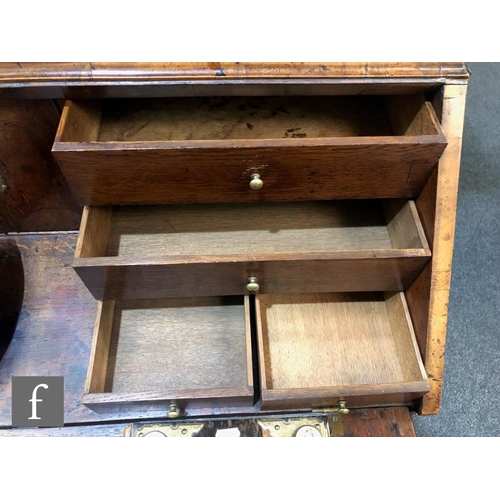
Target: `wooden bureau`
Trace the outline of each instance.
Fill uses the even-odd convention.
[[[344,404],[350,409],[388,406],[405,407],[425,415],[439,412],[461,141],[468,71],[458,63],[387,64],[223,64],[223,78],[210,66],[200,64],[94,65],[92,71],[63,72],[59,80],[50,67],[34,66],[31,74],[4,65],[0,72],[0,98],[44,98],[48,106],[59,106],[61,114],[51,151],[65,180],[51,197],[73,196],[83,210],[71,271],[97,307],[86,381],[76,399],[88,407],[85,418],[99,420],[251,414],[320,411]],[[70,229],[47,212],[47,225],[36,230]],[[21,218],[5,222],[10,231],[23,228]],[[2,182],[9,187],[11,172],[8,168]],[[22,374],[8,367],[5,376]]]

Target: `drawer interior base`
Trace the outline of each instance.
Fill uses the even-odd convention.
[[[359,200],[355,201],[317,201],[282,203],[190,205],[167,205],[102,208],[88,207],[89,213],[81,230],[82,242],[78,247],[76,257],[138,257],[202,255],[261,254],[279,252],[320,252],[402,249],[429,249],[413,201],[397,200]],[[96,233],[103,242],[94,243],[88,240],[97,240]]]
[[[204,298],[163,299],[119,302],[115,308],[107,372],[104,392],[131,392],[147,390],[156,391],[166,387],[171,389],[196,388],[224,388],[247,385],[246,364],[245,313],[242,297],[208,297]]]
[[[124,141],[248,139],[360,136],[377,135],[394,135],[384,104],[384,98],[375,96],[320,96],[314,97],[291,96],[287,97],[213,97],[161,99],[106,100],[103,109],[98,141]]]
[[[111,230],[106,252],[106,256],[151,256],[164,254],[187,255],[233,254],[259,252],[288,252],[292,247],[295,252],[375,249],[391,249],[392,245],[381,202],[377,200],[354,202],[315,202],[243,204],[239,205],[118,207],[113,208]]]
[[[295,295],[271,295],[258,297],[257,316],[260,327],[261,359],[261,373],[267,390],[278,390],[404,383],[427,380],[404,299],[403,293],[338,293]]]

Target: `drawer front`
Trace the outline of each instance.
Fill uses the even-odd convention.
[[[193,298],[125,301],[105,301],[99,303],[83,404],[97,412],[150,411],[160,410],[172,418],[188,414],[191,410],[201,408],[207,409],[228,406],[251,406],[254,399],[249,301],[248,297],[210,297],[198,299]]]
[[[54,154],[77,200],[83,205],[210,203],[377,198],[412,198],[419,194],[443,151],[444,145],[423,143],[355,144],[332,146],[317,145],[294,147],[271,147],[168,150],[164,149],[72,151],[59,151]],[[253,174],[259,174],[264,186],[257,190],[250,187]]]
[[[223,295],[239,295],[252,293],[247,289],[250,278],[256,278],[259,293],[271,294],[282,293],[316,293],[334,291],[346,291],[405,290],[413,281],[429,259],[422,250],[422,255],[390,257],[386,255],[364,259],[325,257],[315,260],[298,260],[290,254],[285,261],[267,261],[215,262],[183,263],[179,264],[146,262],[122,265],[118,262],[109,262],[113,258],[95,259],[81,259],[74,263],[74,268],[93,296],[98,300]]]

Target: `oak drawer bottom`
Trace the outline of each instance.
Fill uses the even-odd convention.
[[[430,389],[418,348],[403,293],[338,293],[295,295],[259,295],[256,301],[257,325],[262,393],[262,408],[293,408],[335,405],[339,399],[346,399],[348,406],[401,403],[415,399]]]
[[[129,408],[168,410],[171,401],[182,410],[200,405],[207,407],[213,402],[247,406],[253,403],[252,355],[251,350],[248,297],[208,297],[196,298],[116,301],[101,302],[99,306],[85,394],[82,402],[95,411],[123,410]]]

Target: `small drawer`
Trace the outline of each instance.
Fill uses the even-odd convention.
[[[344,291],[406,290],[431,256],[414,202],[402,200],[360,200],[246,204],[124,207],[85,207],[73,266],[95,298],[100,300],[248,294],[250,289],[269,294]],[[250,285],[248,280],[258,282]]]
[[[53,147],[53,152],[75,196],[82,205],[108,205],[245,202],[377,198],[412,198],[419,194],[447,143],[432,106],[422,95],[401,96],[321,96],[177,98],[163,99],[124,99],[67,101]]]
[[[183,298],[140,301],[105,301],[99,303],[83,404],[97,412],[109,412],[138,410],[151,411],[175,411],[186,416],[191,409],[230,406],[252,406],[254,397],[249,305],[249,297],[236,297]]]
[[[430,387],[418,348],[412,324],[403,293],[372,292],[289,295],[260,295],[256,297],[256,313],[262,400],[262,409],[309,408],[335,406],[341,398],[350,407],[408,403],[428,392]]]

